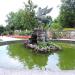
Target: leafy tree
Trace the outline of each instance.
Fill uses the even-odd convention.
[[[23,9],[20,9],[19,11],[16,12],[16,13],[12,12],[8,14],[7,19],[6,21],[8,23],[8,27],[7,27],[8,29],[10,28],[12,30],[14,31],[16,28],[17,30],[25,30],[25,29],[29,29],[30,30],[36,27],[38,24],[37,20],[35,19],[35,10],[34,9],[36,8],[36,5],[33,4],[32,1],[30,1],[30,0],[28,1],[28,4],[23,3],[25,4],[25,9],[23,10]],[[9,28],[8,27],[9,27]]]
[[[62,4],[61,7],[60,11],[61,9],[60,13],[60,17],[59,20],[60,24],[64,27],[75,27],[75,0],[61,0]]]
[[[59,18],[58,18],[54,20],[51,25],[50,28],[51,29],[56,31],[57,30],[61,30],[62,28],[62,27],[59,22]]]
[[[13,12],[11,12],[11,14],[10,12],[8,16],[7,14],[7,18],[6,22],[8,23],[6,27],[8,30],[13,30],[14,31],[16,23],[15,24],[16,18],[16,14]]]
[[[29,29],[33,29],[38,26],[38,22],[35,17],[35,9],[37,6],[33,4],[34,3],[30,0],[28,0],[28,4],[25,4],[24,2],[25,8],[25,26],[27,27],[23,27]]]
[[[5,31],[5,27],[2,25],[0,25],[0,35]]]
[[[38,6],[36,4],[35,6],[31,0],[28,0],[28,4],[27,5],[24,1],[25,9],[25,10],[33,13],[34,11],[35,13],[34,9]]]

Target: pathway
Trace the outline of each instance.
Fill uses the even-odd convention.
[[[58,42],[69,43],[75,43],[75,39],[51,39],[48,41],[53,41],[54,43],[54,41]]]
[[[14,70],[10,69],[9,71],[9,69],[5,69],[1,68],[0,71],[0,75],[75,75],[75,70],[71,70],[59,71],[47,71],[35,70]]]
[[[2,45],[6,45],[14,43],[22,43],[27,39],[23,39],[13,38],[5,36],[0,36],[0,39],[4,41],[0,41],[0,47]]]

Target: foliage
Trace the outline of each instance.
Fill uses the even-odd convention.
[[[64,27],[75,27],[75,1],[73,0],[61,0],[62,4],[60,9],[60,13],[59,20],[60,24]]]
[[[62,30],[66,31],[71,30],[75,30],[75,28],[65,28]]]
[[[4,35],[8,35],[10,33],[7,31],[5,31],[1,34]]]
[[[10,30],[9,33],[9,35],[13,35],[14,33],[14,31]]]
[[[35,28],[36,26],[37,28],[38,23],[36,19],[35,18],[35,10],[33,10],[37,7],[34,5],[33,5],[32,1],[29,0],[28,3],[28,4],[23,3],[25,4],[25,9],[21,9],[18,11],[14,13],[15,12],[12,12],[7,15],[7,21],[6,19],[7,25],[7,30],[14,30],[12,31],[17,30],[22,30],[29,29],[30,30]]]
[[[16,16],[14,12],[10,12],[12,13],[8,13],[10,14],[8,15],[7,16],[8,19],[6,21],[8,24],[6,27],[7,30],[13,30],[14,31],[16,23],[15,25],[15,22]]]
[[[54,46],[60,49],[61,49],[60,46],[50,41],[48,42],[38,42],[38,47],[41,48],[45,48],[49,46]]]
[[[52,30],[57,31],[62,29],[62,27],[59,22],[58,18],[56,19],[55,19],[52,23],[50,27]]]
[[[25,9],[25,10],[33,13],[34,11],[35,13],[34,9],[38,6],[36,4],[35,6],[31,0],[28,0],[28,4],[27,5],[24,1]]]
[[[5,27],[1,25],[0,26],[0,35],[5,31]]]
[[[22,31],[18,33],[20,34],[18,35],[31,35],[32,33],[32,31]]]
[[[47,47],[47,43],[45,42],[38,42],[38,46],[39,48],[43,48]]]
[[[59,37],[60,35],[60,33],[59,32],[63,30],[63,28],[60,24],[59,21],[59,17],[53,21],[50,27],[50,29],[52,33],[52,38],[55,39]]]

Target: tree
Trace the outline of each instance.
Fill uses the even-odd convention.
[[[59,20],[60,24],[64,27],[75,27],[75,0],[61,0],[62,4],[60,9],[60,13]]]
[[[25,9],[23,9],[25,10],[21,9],[15,13],[13,12],[12,12],[8,14],[6,22],[7,22],[9,28],[14,31],[15,29],[19,30],[23,30],[27,29],[30,30],[35,28],[38,24],[37,20],[35,18],[35,10],[34,10],[36,7],[36,5],[33,5],[32,1],[29,0],[28,3],[28,4],[23,3],[25,4]]]
[[[35,6],[31,0],[28,0],[28,4],[27,5],[24,1],[25,9],[25,10],[31,12],[36,12],[34,10],[37,6],[36,4]]]
[[[54,30],[55,31],[61,30],[62,28],[62,27],[59,22],[59,18],[56,18],[52,23],[50,27],[50,29]]]
[[[7,24],[6,28],[9,30],[13,30],[14,32],[15,28],[16,22],[15,24],[16,18],[16,14],[13,12],[9,13],[7,16],[7,21],[6,19]]]
[[[33,4],[34,3],[30,0],[28,0],[28,4],[25,4],[24,2],[25,8],[25,25],[27,29],[33,29],[38,26],[38,22],[35,17],[35,9],[37,6]]]
[[[0,25],[0,35],[5,31],[5,27],[2,25]]]

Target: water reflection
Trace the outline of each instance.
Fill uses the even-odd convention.
[[[24,67],[30,69],[45,69],[54,70],[58,70],[59,69],[57,65],[58,63],[58,59],[59,61],[58,55],[54,53],[55,54],[48,55],[50,54],[36,54],[32,53],[32,50],[29,50],[23,47],[25,46],[21,44],[12,44],[14,45],[10,45],[8,48],[8,51],[9,55],[13,58],[19,59],[20,62],[23,63]]]
[[[22,65],[19,61],[18,63],[18,60],[11,58],[8,54],[7,46],[8,47],[7,45],[3,46],[0,46],[0,68],[4,68],[15,69],[22,69],[23,67],[23,63]]]
[[[12,44],[14,45],[10,45],[8,49],[9,51],[9,55],[13,57],[14,58],[16,58],[20,60],[20,63],[21,61],[24,65],[25,67],[27,65],[29,69],[35,68],[36,67],[41,68],[46,65],[46,64],[48,60],[48,56],[50,55],[46,54],[48,55],[35,54],[31,52],[31,50],[26,49],[25,50],[24,45],[20,44]]]
[[[58,66],[57,66],[59,62],[59,60],[58,62],[59,58],[57,54],[55,53],[48,56],[48,61],[46,66],[45,67],[46,69],[56,71],[56,70],[60,70]]]
[[[17,69],[35,69],[33,70],[37,69],[41,69],[48,70],[56,71],[62,69],[75,69],[75,44],[60,43],[56,43],[61,46],[63,50],[60,52],[59,51],[57,55],[57,53],[49,54],[38,54],[32,53],[32,50],[26,49],[23,44],[14,44],[7,46],[8,45],[2,46],[0,46],[0,69],[2,66],[2,68]]]

